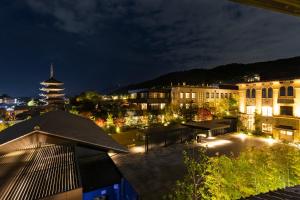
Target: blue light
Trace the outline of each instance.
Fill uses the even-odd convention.
[[[113,188],[116,190],[120,189],[119,188],[119,185],[118,184],[114,184]]]
[[[101,191],[101,195],[105,195],[107,192],[108,191],[105,190]]]

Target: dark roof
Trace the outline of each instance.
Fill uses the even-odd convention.
[[[261,194],[254,196],[250,196],[252,197],[245,198],[245,200],[300,200],[300,185],[296,186],[283,189],[275,190],[277,191],[272,191],[267,193]]]
[[[45,83],[61,83],[61,84],[64,82],[59,81],[52,77],[51,78],[45,81],[42,82]]]
[[[43,147],[12,152],[6,155],[0,156],[0,199],[40,199],[60,193],[76,189],[81,187],[79,176],[75,160],[74,147],[68,146],[49,145]]]
[[[76,147],[76,156],[79,169],[81,176],[82,185],[83,189],[83,192],[89,192],[101,188],[107,187],[116,184],[121,183],[122,175],[110,157],[106,153],[95,150],[80,147]]]
[[[281,125],[277,125],[279,126],[274,127],[278,129],[291,130],[297,130],[291,126]]]
[[[207,130],[214,130],[228,128],[230,127],[230,122],[227,120],[207,120],[209,121],[193,122],[188,122],[185,124],[183,125],[194,127],[192,128],[197,128]]]
[[[94,148],[108,151],[110,150],[118,152],[128,152],[127,149],[116,142],[109,136],[99,127],[95,123],[89,119],[78,116],[61,110],[54,111],[48,112],[40,116],[37,116],[19,123],[13,126],[6,129],[0,133],[0,151],[5,148],[5,146],[9,144],[13,141],[23,138],[30,135],[36,134],[43,134],[47,136],[52,136],[69,141],[77,142],[78,144],[82,144],[87,145]]]

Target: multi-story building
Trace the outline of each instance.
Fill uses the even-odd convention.
[[[170,98],[170,89],[142,89],[138,90],[133,90],[129,91],[129,97],[128,101],[132,104],[137,106],[139,110],[163,110],[169,104],[170,104],[171,99]]]
[[[178,86],[172,87],[171,93],[171,97],[172,101],[171,102],[173,106],[181,107],[185,107],[187,108],[192,105],[192,104],[197,105],[200,107],[204,106],[206,104],[210,107],[215,107],[223,100],[227,98],[236,97],[238,93],[238,89],[236,86],[226,85],[203,86],[195,86],[182,85]]]
[[[248,83],[242,83],[238,84],[239,88],[239,109],[243,116],[245,116],[245,124],[248,129],[251,130],[258,128],[264,133],[272,135],[274,138],[289,141],[300,141],[300,135],[299,131],[300,127],[300,79],[296,79],[292,80],[264,81]],[[255,120],[255,114],[259,115],[259,120]]]

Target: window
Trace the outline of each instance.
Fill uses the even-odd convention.
[[[268,88],[268,98],[273,98],[273,89],[272,88]]]
[[[211,98],[214,98],[214,93],[211,93]]]
[[[160,109],[163,110],[165,108],[166,104],[165,103],[161,103],[160,105]]]
[[[286,88],[284,87],[280,87],[280,96],[286,96]]]
[[[268,106],[263,106],[262,109],[262,116],[272,116],[272,107]]]
[[[225,94],[225,98],[228,98],[228,94],[226,92]]]
[[[196,93],[192,93],[192,98],[195,99],[196,97]]]
[[[141,106],[142,111],[143,110],[147,110],[147,103],[142,103]]]
[[[209,92],[206,92],[206,98],[209,98]]]
[[[185,94],[181,92],[180,95],[180,99],[183,99],[184,95]]]
[[[291,106],[280,106],[280,115],[286,115],[293,116],[293,107]]]
[[[292,136],[293,135],[293,131],[285,130],[280,130],[280,134],[285,135]]]
[[[180,108],[184,107],[183,106],[183,103],[180,103]]]
[[[251,94],[251,98],[256,98],[256,90],[254,89],[252,89]]]
[[[232,93],[229,93],[229,98],[232,98]]]
[[[190,93],[185,93],[185,98],[190,98]]]
[[[254,106],[247,106],[246,110],[247,108],[246,113],[249,114],[254,114],[255,112],[256,107]]]
[[[294,96],[294,88],[291,86],[290,85],[287,89],[287,96]]]
[[[224,98],[224,94],[222,92],[221,94],[221,98]]]
[[[216,93],[216,98],[219,98],[219,93]]]
[[[246,92],[246,98],[250,98],[250,89],[247,89]]]
[[[262,91],[262,98],[267,98],[267,92],[266,88],[263,88]]]
[[[267,133],[271,133],[272,131],[272,124],[264,123],[262,123],[262,131]]]
[[[190,104],[186,104],[185,106],[187,110],[188,109],[190,108]]]
[[[159,98],[165,98],[165,93],[159,93]]]

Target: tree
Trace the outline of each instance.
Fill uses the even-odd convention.
[[[186,175],[182,181],[177,181],[177,183],[174,192],[169,197],[169,199],[186,200],[199,200],[207,197],[206,190],[205,192],[204,187],[205,179],[208,167],[208,156],[206,155],[206,151],[203,147],[196,151],[193,149],[189,151],[191,152],[185,152],[183,153],[184,161],[187,171]]]
[[[259,148],[250,148],[240,154],[238,157],[222,155],[222,156],[217,155],[213,157],[208,158],[203,155],[203,152],[200,152],[200,157],[204,158],[205,164],[203,163],[203,159],[193,159],[193,157],[185,157],[185,163],[188,169],[186,175],[182,181],[178,181],[175,191],[171,199],[199,199],[226,200],[246,198],[250,196],[300,184],[300,151],[295,147],[283,144],[278,144],[273,146],[267,146]]]
[[[253,134],[256,135],[262,135],[261,126],[261,115],[256,112],[255,111],[254,118],[254,129]]]
[[[196,115],[198,110],[198,106],[195,104],[193,104],[192,101],[189,107],[181,107],[179,110],[180,115],[182,116],[184,120],[189,121],[193,121],[195,116]]]
[[[208,120],[212,120],[213,116],[212,118],[212,114],[210,110],[206,108],[199,108],[197,112],[197,120],[202,121]]]

